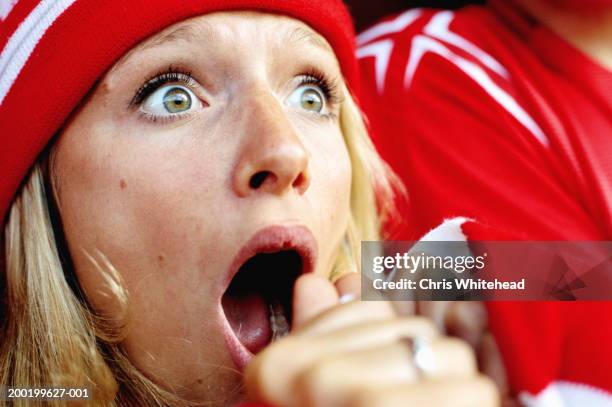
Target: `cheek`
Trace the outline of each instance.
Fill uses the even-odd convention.
[[[312,172],[311,189],[312,194],[317,196],[312,199],[317,202],[315,212],[320,223],[321,237],[321,255],[328,264],[333,263],[333,257],[346,232],[350,215],[350,205],[352,172],[350,158],[344,141],[339,131],[328,138],[311,156],[311,168]]]
[[[220,237],[233,212],[228,210],[226,185],[227,169],[222,163],[229,161],[220,155],[232,148],[204,144],[201,138],[190,137],[177,129],[171,134],[139,134],[136,130],[103,125],[103,120],[95,120],[96,126],[90,127],[76,123],[63,134],[56,147],[56,167],[59,187],[62,222],[79,281],[93,307],[104,315],[121,316],[125,308],[110,289],[108,281],[92,264],[85,251],[100,261],[99,253],[103,254],[118,272],[127,291],[129,312],[123,345],[135,364],[147,372],[162,366],[169,371],[168,383],[189,382],[192,370],[207,363],[227,365],[222,335],[214,333],[218,314],[217,304],[210,299],[222,276],[218,272],[224,265],[218,254],[225,251]],[[148,357],[149,353],[156,355],[154,362]]]
[[[56,150],[56,160],[62,218],[64,229],[80,280],[94,306],[112,312],[113,305],[100,287],[105,287],[105,282],[92,266],[84,252],[104,254],[121,274],[136,306],[142,292],[142,302],[154,307],[150,298],[157,299],[162,303],[194,290],[199,290],[201,303],[207,290],[201,283],[201,261],[206,255],[204,242],[209,240],[215,229],[211,219],[218,219],[224,212],[215,210],[223,194],[219,189],[223,168],[219,167],[219,161],[202,156],[202,151],[214,153],[209,146],[198,149],[171,140],[186,138],[146,134],[147,140],[135,129],[131,132],[123,128],[121,133],[111,125],[105,126],[99,119],[94,129],[75,122],[62,136]]]
[[[344,228],[350,214],[350,199],[351,191],[352,171],[350,158],[343,142],[336,150],[337,153],[333,155],[333,159],[330,158],[327,162],[326,169],[328,188],[329,193],[327,199],[330,203],[333,209],[330,214],[338,219]]]

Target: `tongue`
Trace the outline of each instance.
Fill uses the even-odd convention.
[[[224,296],[222,303],[226,317],[229,322],[232,329],[240,342],[252,353],[257,353],[267,345],[271,339],[271,331],[269,317],[268,307],[266,302],[261,295],[253,294],[238,296]]]

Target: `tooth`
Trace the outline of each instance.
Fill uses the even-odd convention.
[[[289,331],[289,326],[288,322],[284,313],[284,308],[280,302],[276,300],[274,300],[268,304],[270,312],[270,322],[272,334],[272,341],[276,340],[288,335]]]

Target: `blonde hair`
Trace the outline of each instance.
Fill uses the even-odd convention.
[[[108,318],[97,314],[89,305],[80,290],[70,267],[63,263],[52,221],[58,221],[51,213],[54,201],[49,196],[48,154],[44,154],[34,167],[11,207],[5,229],[5,262],[3,287],[3,325],[0,342],[0,384],[13,387],[88,386],[93,396],[91,400],[97,405],[185,405],[177,397],[165,391],[148,379],[132,365],[120,348],[122,317]],[[345,244],[339,252],[331,279],[336,279],[345,272],[359,270],[359,245],[361,240],[379,240],[382,223],[392,208],[394,185],[399,185],[371,144],[361,113],[347,90],[346,97],[341,106],[340,123],[352,164],[351,215]],[[105,276],[114,293],[127,305],[127,294],[122,287],[120,276],[99,252],[89,258]]]

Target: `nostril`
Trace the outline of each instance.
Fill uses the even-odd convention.
[[[275,175],[268,171],[260,171],[252,176],[249,182],[249,186],[253,189],[257,189],[261,187],[261,185],[265,182],[267,178],[272,177]]]
[[[304,184],[305,180],[304,174],[302,173],[300,173],[296,179],[294,181],[292,185],[295,188],[299,188]]]

